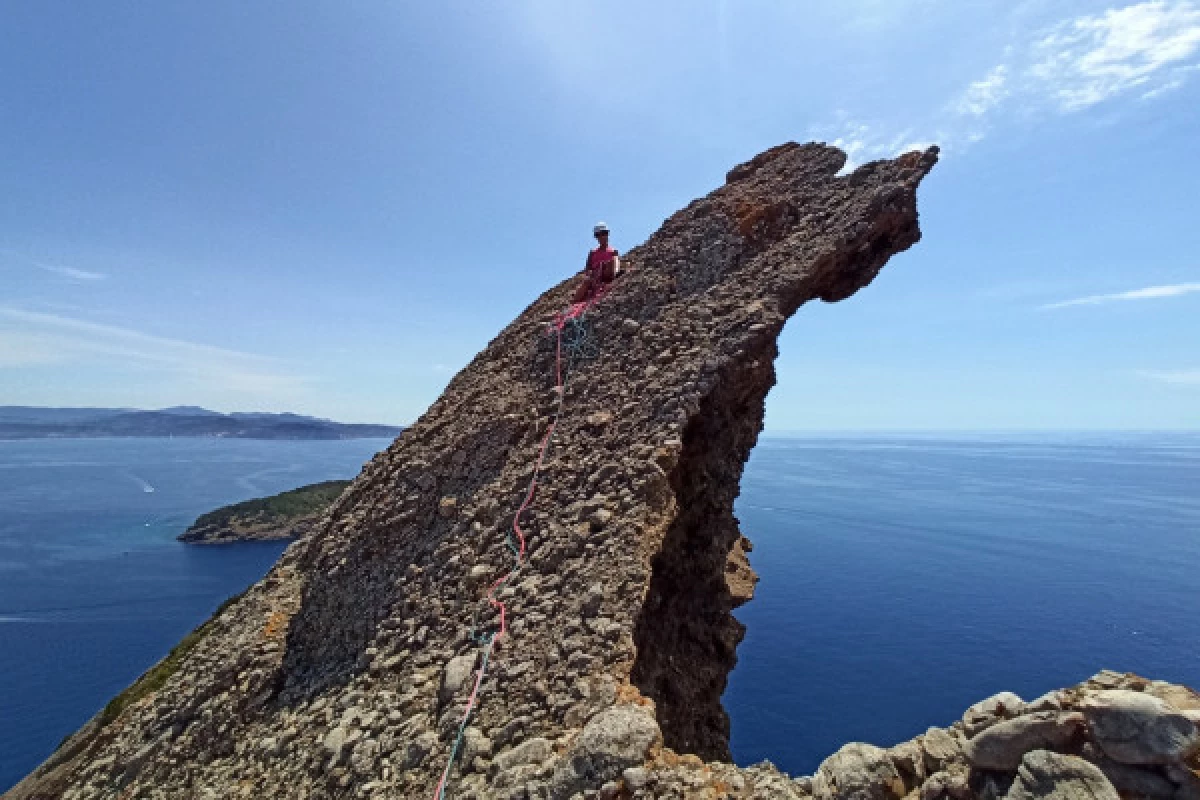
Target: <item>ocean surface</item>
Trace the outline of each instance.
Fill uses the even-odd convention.
[[[198,515],[229,503],[271,494],[321,480],[354,477],[369,458],[391,440],[293,441],[176,438],[0,441],[0,793],[9,788],[50,754],[64,736],[74,731],[213,612],[218,604],[263,576],[287,545],[281,542],[212,546],[183,545],[174,540]]]
[[[957,719],[969,705],[1004,689],[1030,699],[1108,668],[1200,687],[1200,434],[1091,435],[763,438],[751,456],[736,509],[744,532],[755,543],[750,562],[761,577],[755,599],[734,613],[749,628],[724,699],[732,720],[732,750],[740,765],[768,759],[794,774],[809,774],[844,742],[863,741],[886,747]]]
[[[955,436],[763,437],[749,461],[736,511],[755,547],[750,560],[761,578],[755,600],[735,612],[749,628],[725,697],[735,758],[744,765],[767,758],[791,772],[805,775],[842,744],[856,739],[886,746],[954,720],[970,704],[1002,689],[1029,697],[1081,680],[1103,668],[1129,670],[1200,687],[1200,593],[1200,434]],[[172,538],[198,515],[217,506],[325,479],[351,476],[387,441],[265,442],[211,439],[0,441],[0,792],[13,784],[228,597],[263,575],[284,547],[279,543],[208,547],[183,546]]]

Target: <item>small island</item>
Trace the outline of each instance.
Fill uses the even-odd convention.
[[[186,530],[176,538],[180,541],[191,544],[223,544],[247,541],[264,541],[297,538],[304,535],[349,484],[349,480],[335,480],[308,485],[267,497],[254,499],[222,507],[201,516]]]

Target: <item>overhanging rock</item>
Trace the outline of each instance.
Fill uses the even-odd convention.
[[[503,595],[510,614],[509,632],[498,645],[450,782],[449,797],[545,796],[588,788],[663,747],[709,760],[727,760],[729,723],[719,701],[744,630],[729,612],[750,597],[754,583],[733,509],[744,464],[762,426],[765,396],[775,379],[776,340],[787,318],[809,299],[842,300],[870,282],[889,258],[919,240],[915,190],[936,161],[937,148],[863,166],[843,177],[844,153],[829,146],[786,144],[732,170],[725,185],[672,216],[645,244],[630,251],[614,289],[589,313],[564,392],[564,406],[525,525],[529,558]],[[553,342],[545,322],[570,301],[572,279],[543,294],[461,371],[424,415],[371,461],[313,532],[292,546],[268,576],[212,622],[159,689],[146,683],[118,715],[95,719],[14,792],[13,797],[235,797],[430,797],[448,757],[479,649],[469,634],[494,628],[493,610],[480,600],[488,584],[511,567],[505,533],[529,483],[534,457],[555,407]],[[589,742],[611,742],[618,754],[585,752]]]

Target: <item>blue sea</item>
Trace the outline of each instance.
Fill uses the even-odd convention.
[[[229,503],[270,494],[321,480],[355,477],[366,460],[391,442],[381,439],[331,441],[259,441],[209,438],[0,441],[0,792],[7,790],[50,754],[64,736],[75,730],[210,614],[222,601],[262,577],[287,545],[277,542],[213,546],[182,545],[173,539],[200,514]]]
[[[957,719],[970,704],[1005,689],[1027,698],[1080,681],[1107,667],[1200,687],[1200,434],[1073,435],[765,438],[752,453],[736,508],[744,533],[755,543],[750,561],[761,577],[756,598],[734,614],[749,627],[724,699],[732,720],[732,750],[740,765],[768,759],[795,774],[809,774],[842,744],[859,740],[886,747]]]
[[[1031,697],[1110,667],[1200,686],[1200,599],[1194,587],[1200,570],[1200,434],[971,436],[958,435],[764,437],[750,458],[736,512],[755,547],[750,560],[761,577],[756,598],[735,613],[749,628],[726,694],[735,759],[744,765],[767,758],[796,775],[811,773],[823,758],[849,740],[889,745],[956,718],[969,704],[1003,689]],[[219,605],[265,572],[284,548],[276,543],[205,547],[179,545],[173,538],[199,514],[223,504],[337,477],[350,477],[388,441],[266,442],[213,439],[0,441],[0,792],[10,786]]]

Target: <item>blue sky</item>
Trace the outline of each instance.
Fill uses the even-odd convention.
[[[291,410],[344,420],[405,423],[418,416],[456,372],[540,291],[580,267],[596,219],[608,220],[620,250],[639,243],[673,211],[719,184],[727,168],[782,140],[837,142],[857,163],[935,141],[944,158],[921,190],[923,242],[891,263],[873,285],[845,303],[804,307],[782,336],[778,384],[768,400],[768,430],[925,429],[1200,428],[1200,0],[1105,2],[982,0],[830,0],[826,2],[297,2],[61,3],[8,3],[0,29],[0,404],[136,406],[198,404],[222,410]]]

